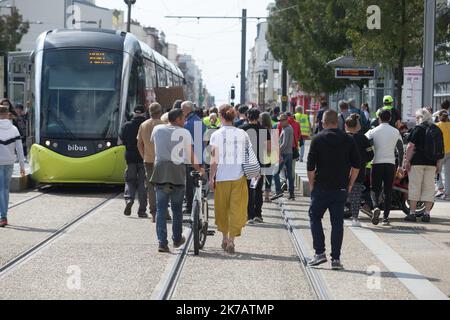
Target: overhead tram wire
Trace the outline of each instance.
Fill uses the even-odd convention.
[[[164,18],[181,19],[196,19],[200,22],[200,19],[216,19],[214,20],[223,19],[238,19],[242,20],[241,46],[241,95],[240,100],[241,104],[245,104],[246,94],[246,47],[247,25],[247,20],[267,20],[267,17],[257,17],[247,16],[247,9],[242,9],[242,16],[180,16],[173,15],[167,16]]]

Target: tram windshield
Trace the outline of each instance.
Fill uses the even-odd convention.
[[[83,49],[84,50],[61,50],[49,51],[44,54],[44,64],[42,78],[42,102],[41,114],[42,124],[41,128],[43,137],[65,139],[100,139],[117,138],[118,130],[122,61],[122,54],[108,51]]]

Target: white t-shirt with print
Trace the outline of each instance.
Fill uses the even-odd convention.
[[[245,131],[231,126],[224,126],[212,134],[210,141],[210,145],[213,146],[218,154],[218,167],[216,175],[216,182],[229,181],[235,181],[244,176],[244,173],[242,165],[244,157],[245,143],[248,142],[251,148],[250,139]]]

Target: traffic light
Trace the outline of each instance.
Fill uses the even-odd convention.
[[[233,86],[235,85],[231,86],[231,100],[234,100],[235,98],[235,86]]]

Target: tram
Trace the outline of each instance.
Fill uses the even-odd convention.
[[[158,87],[173,87],[182,86],[184,81],[182,71],[158,53],[129,33],[117,31],[95,29],[73,30],[64,29],[45,32],[38,39],[36,48],[31,58],[34,68],[34,107],[32,111],[34,141],[30,153],[30,163],[32,178],[39,184],[120,184],[124,182],[125,160],[124,156],[125,148],[120,144],[119,131],[122,125],[131,118],[135,106],[139,104],[147,106],[155,100],[154,89]]]

